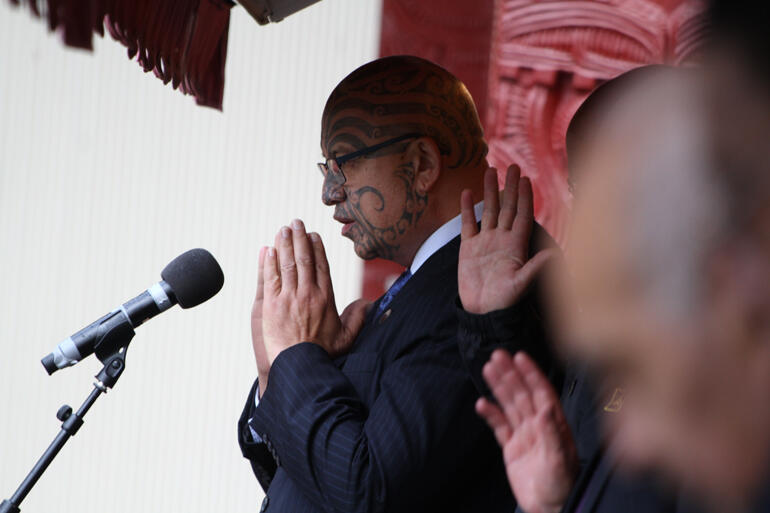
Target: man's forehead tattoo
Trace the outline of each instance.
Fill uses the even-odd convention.
[[[412,132],[423,134],[434,139],[441,153],[449,158],[449,168],[455,168],[477,164],[486,156],[487,150],[476,109],[466,88],[459,80],[442,68],[425,60],[409,56],[387,57],[364,65],[345,78],[331,94],[324,110],[322,132],[322,140],[327,152],[339,142],[349,143],[356,151],[379,140]]]

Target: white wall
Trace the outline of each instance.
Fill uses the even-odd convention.
[[[360,289],[361,265],[320,199],[319,146],[320,115],[326,96],[342,77],[377,54],[381,1],[327,0],[274,25],[260,27],[238,6],[232,10],[223,113],[200,107],[127,60],[125,49],[114,41],[97,39],[93,54],[65,48],[57,35],[47,34],[44,22],[0,0],[0,361],[0,499],[9,497],[60,429],[54,413],[63,402],[77,408],[92,388],[92,377],[101,367],[95,357],[48,377],[39,361],[61,340],[157,280],[164,264],[186,249],[203,246],[213,253],[225,271],[225,287],[214,299],[190,311],[176,308],[140,327],[128,353],[127,370],[114,390],[96,402],[78,435],[71,439],[21,507],[22,511],[91,512],[181,511],[256,511],[263,495],[237,445],[236,423],[255,372],[249,332],[249,314],[255,284],[257,253],[282,225],[299,216],[326,241],[340,307],[355,298]]]

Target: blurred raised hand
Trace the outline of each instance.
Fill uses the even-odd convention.
[[[523,352],[519,352],[513,357],[503,350],[496,350],[484,368],[483,374],[498,404],[481,397],[477,402],[476,410],[488,423],[502,449],[508,480],[520,507],[528,513],[559,513],[577,477],[578,463],[576,448],[567,422],[555,391],[550,383],[533,361]]]

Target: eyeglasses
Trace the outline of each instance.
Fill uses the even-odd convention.
[[[334,177],[341,178],[342,183],[346,182],[346,178],[341,167],[344,163],[357,158],[368,155],[388,146],[407,139],[421,137],[423,134],[415,133],[409,133],[390,139],[378,144],[366,147],[339,157],[330,158],[324,163],[317,164],[325,179],[330,172]]]

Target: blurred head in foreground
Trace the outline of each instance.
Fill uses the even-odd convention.
[[[570,154],[570,171],[580,177],[568,256],[571,280],[559,282],[554,294],[565,320],[565,345],[569,353],[589,364],[599,377],[611,383],[623,383],[626,395],[622,410],[611,417],[614,443],[623,462],[630,466],[654,467],[709,499],[711,504],[734,511],[742,509],[770,475],[770,193],[770,145],[765,142],[770,131],[770,96],[737,66],[726,71],[716,58],[712,67],[693,73],[655,74],[615,91],[614,107],[597,119],[593,130],[581,140],[580,152]]]

